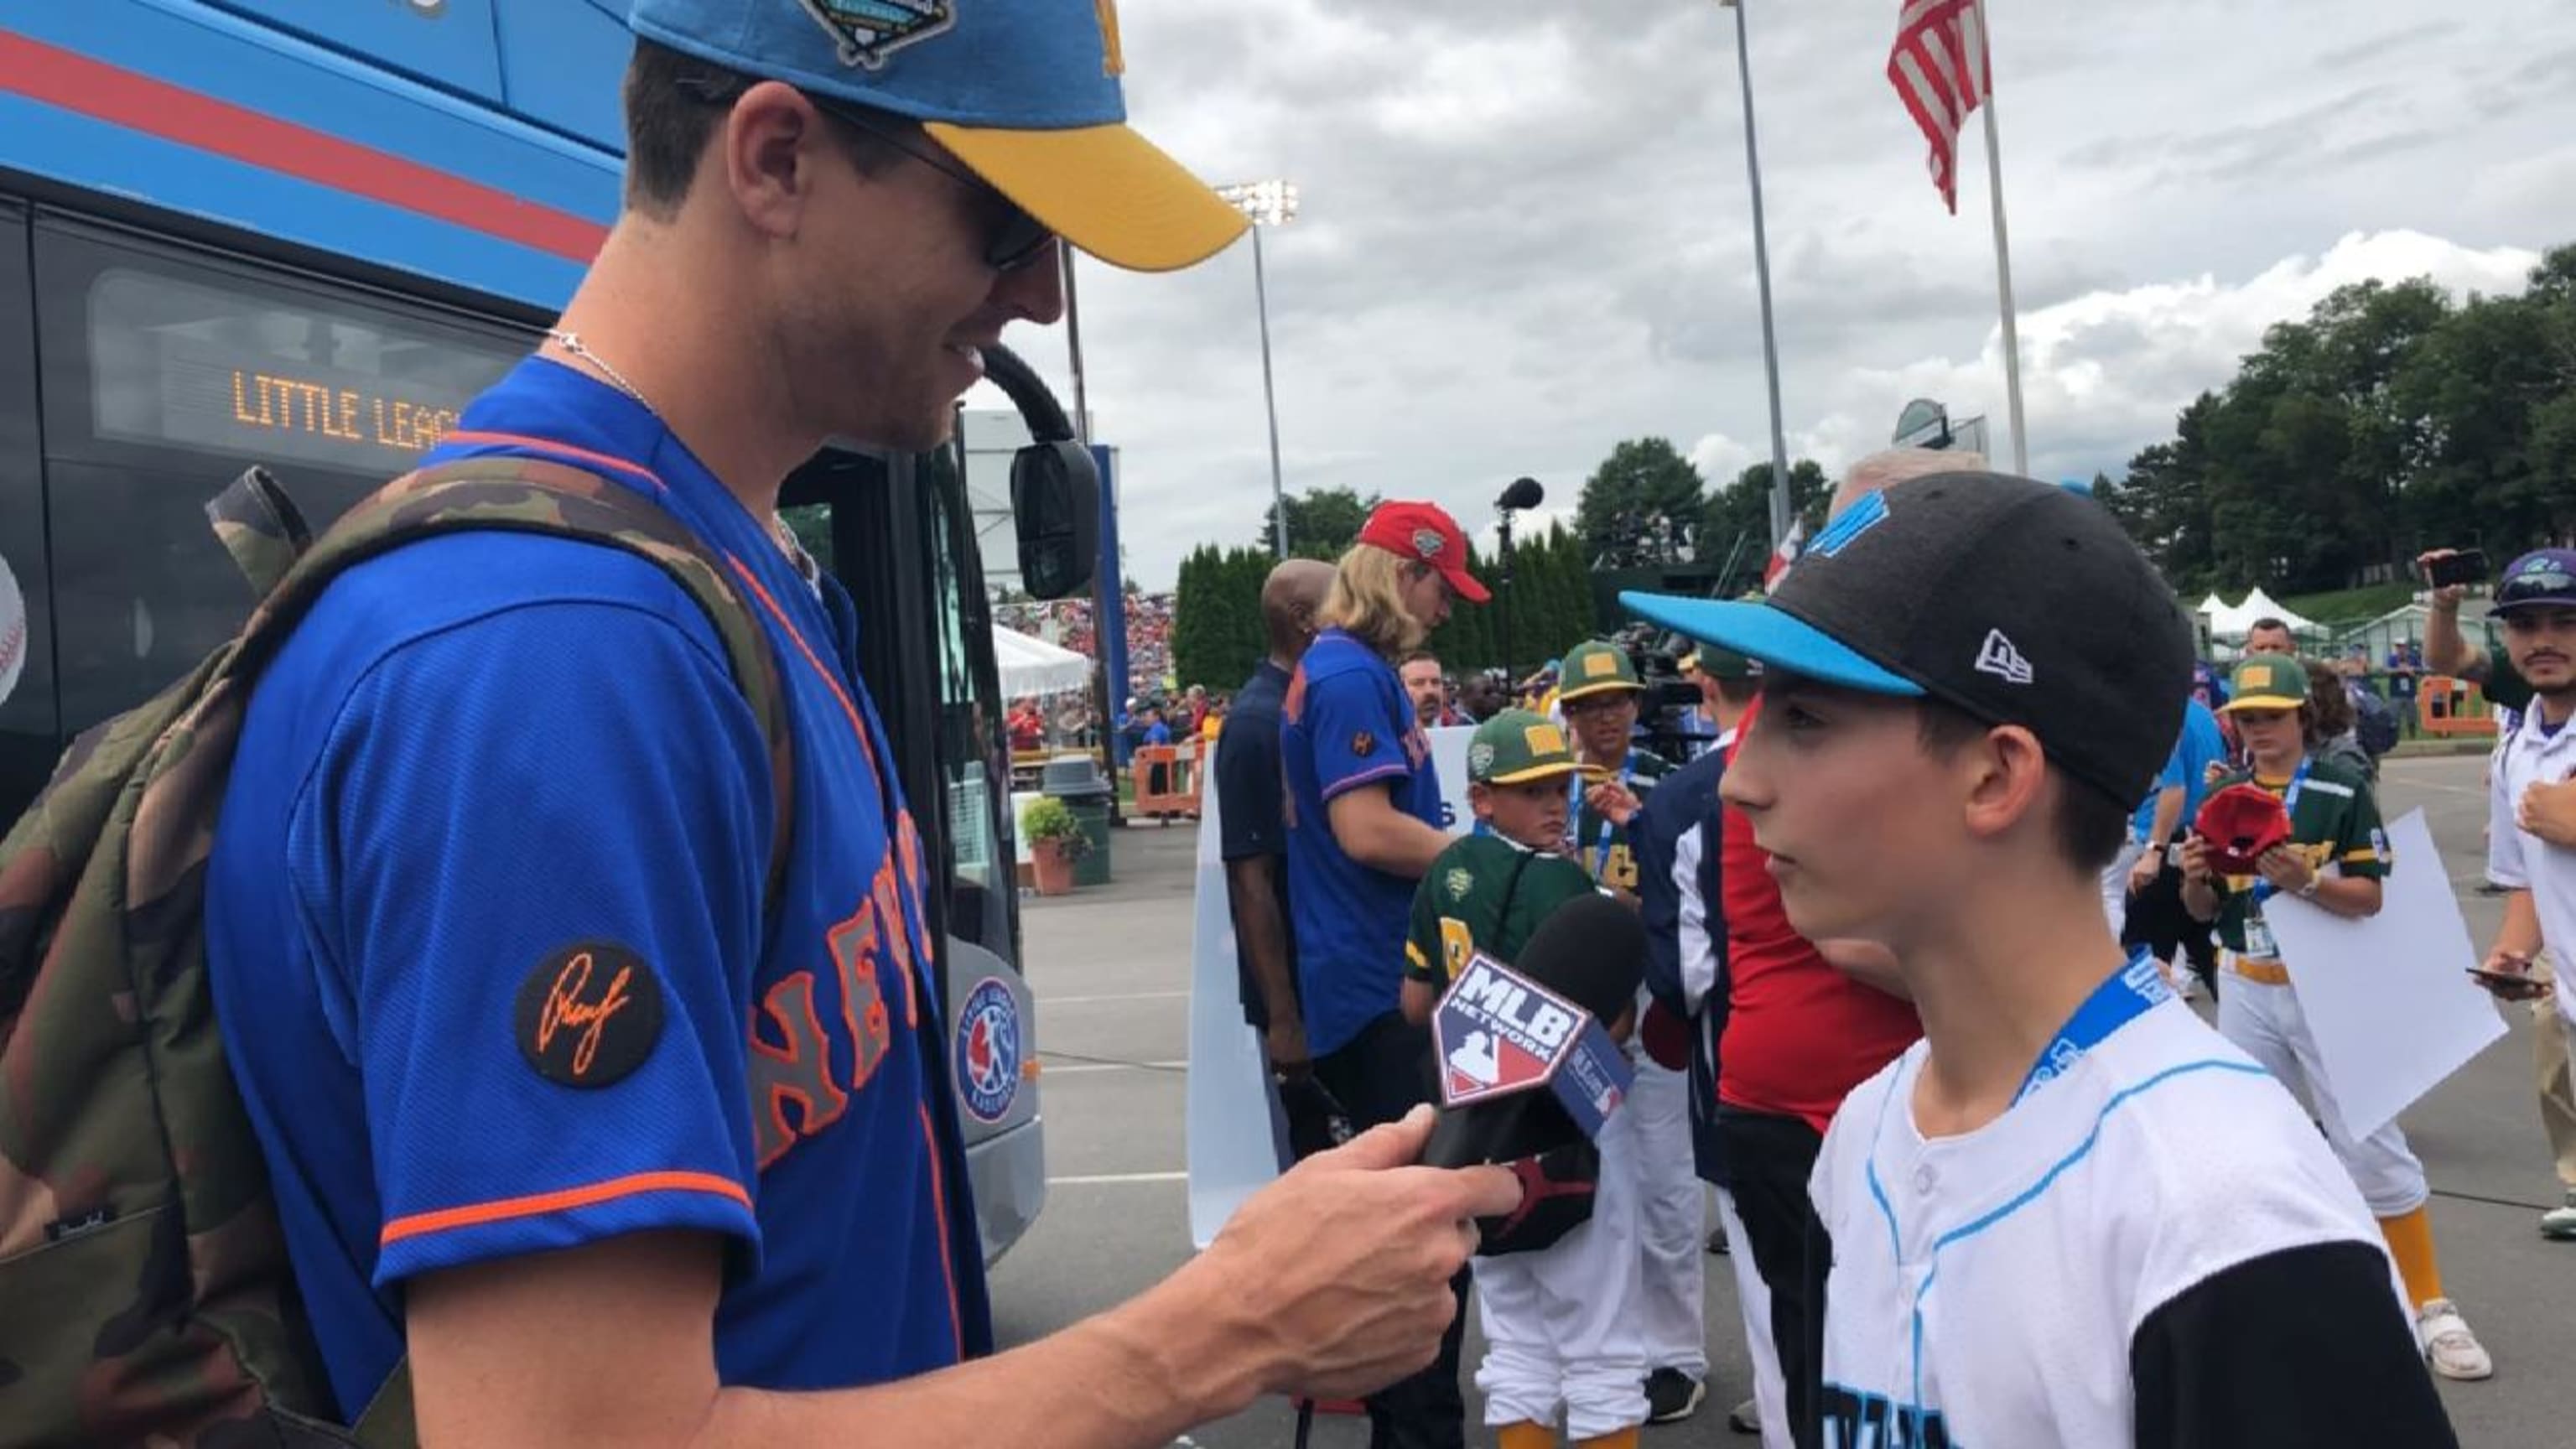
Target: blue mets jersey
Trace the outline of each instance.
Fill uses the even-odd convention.
[[[402,1354],[402,1283],[417,1274],[654,1229],[703,1229],[731,1244],[713,1338],[724,1382],[783,1389],[858,1385],[932,1370],[989,1347],[981,1258],[940,1044],[943,1016],[924,908],[923,860],[883,731],[853,669],[847,596],[809,586],[757,520],[642,405],[555,363],[530,360],[474,405],[432,461],[494,453],[575,463],[653,496],[724,560],[769,634],[793,725],[794,830],[776,901],[765,896],[775,807],[768,747],[704,613],[653,564],[618,550],[552,537],[484,532],[420,541],[336,580],[264,676],[249,712],[209,871],[209,952],[225,1041],[270,1166],[296,1272],[343,1411],[361,1408]]]

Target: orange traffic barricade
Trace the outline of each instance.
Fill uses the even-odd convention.
[[[2416,704],[2421,731],[2428,736],[2449,738],[2494,736],[2498,727],[2480,690],[2470,681],[2448,676],[2431,675],[2419,681]]]
[[[1139,747],[1132,756],[1131,769],[1135,785],[1134,814],[1168,819],[1173,816],[1198,817],[1200,809],[1200,743],[1195,742],[1178,745],[1150,745]]]

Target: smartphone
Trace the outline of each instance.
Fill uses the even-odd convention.
[[[2467,973],[2483,985],[2490,987],[2504,999],[2516,1001],[2529,1000],[2538,996],[2543,988],[2541,982],[2525,974],[2495,971],[2482,967],[2468,968]]]
[[[2473,585],[2486,582],[2490,577],[2487,557],[2482,550],[2473,549],[2460,551],[2434,560],[2426,568],[2427,582],[2435,588],[2459,585]]]

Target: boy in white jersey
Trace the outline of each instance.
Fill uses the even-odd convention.
[[[1685,630],[1763,661],[1766,703],[1721,786],[1770,856],[1792,924],[1807,938],[1883,946],[1922,1017],[1925,1039],[1850,1094],[1828,1132],[1810,1188],[1831,1244],[1817,1442],[1831,1449],[2456,1445],[2410,1331],[2390,1258],[2353,1184],[2286,1091],[2170,995],[2150,959],[2125,959],[2101,909],[2097,880],[2176,737],[2191,667],[2191,632],[2171,593],[2105,512],[2082,496],[2026,479],[1958,472],[1900,483],[1834,521],[1764,605],[1712,605]]]

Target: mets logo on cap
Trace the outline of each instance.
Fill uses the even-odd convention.
[[[1022,1070],[1022,1043],[1019,1012],[1008,985],[998,977],[986,977],[969,991],[957,1023],[954,1067],[961,1098],[968,1113],[981,1122],[995,1123],[1007,1116],[1015,1100]]]
[[[953,0],[799,0],[807,12],[837,39],[841,64],[875,69],[881,67],[888,56],[902,47],[946,31],[954,23]]]

